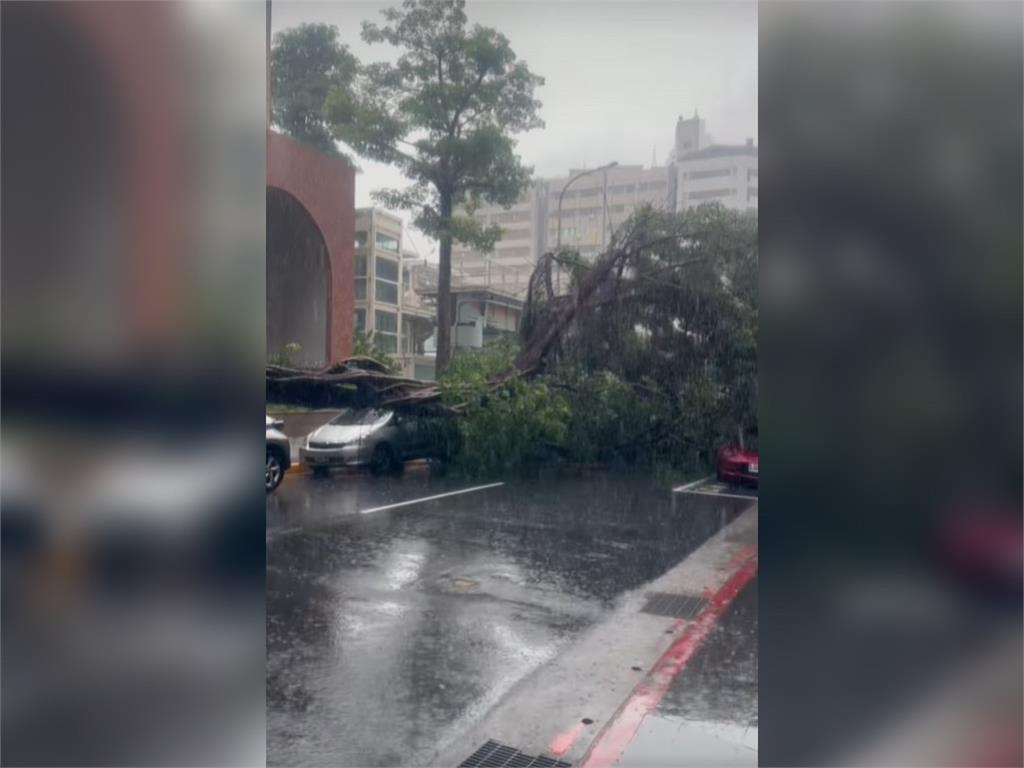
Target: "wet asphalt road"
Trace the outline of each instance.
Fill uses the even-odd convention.
[[[432,478],[426,471],[410,469],[399,479],[349,474],[289,478],[267,502],[267,758],[270,765],[422,765],[440,748],[455,741],[517,682],[564,649],[577,635],[612,607],[617,596],[664,573],[719,529],[724,503],[739,513],[745,503],[692,495],[673,507],[668,491],[658,491],[649,479],[601,475],[505,485],[501,487],[362,514],[366,510],[475,485],[461,481]]]

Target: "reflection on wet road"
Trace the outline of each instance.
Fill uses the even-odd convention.
[[[400,478],[379,479],[354,475],[291,479],[267,500],[267,707],[268,761],[274,765],[419,765],[477,720],[518,681],[552,657],[613,605],[615,597],[667,571],[720,527],[723,511],[732,516],[746,505],[739,500],[692,497],[680,506],[646,479],[599,476],[506,485],[365,514],[361,511],[472,486],[411,470]]]
[[[660,714],[677,716],[687,720],[756,729],[758,723],[757,700],[757,580],[755,579],[740,594],[723,618],[714,628],[700,650],[673,684],[659,706]]]

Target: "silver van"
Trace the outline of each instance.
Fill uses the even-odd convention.
[[[300,462],[318,473],[335,466],[368,466],[375,474],[399,469],[404,461],[416,459],[448,459],[452,455],[458,435],[450,418],[376,408],[363,408],[344,411],[325,425],[312,432],[299,450]]]
[[[266,474],[265,479],[266,493],[270,493],[279,485],[290,466],[291,460],[290,442],[281,430],[285,424],[282,420],[270,418],[269,414],[266,418]]]

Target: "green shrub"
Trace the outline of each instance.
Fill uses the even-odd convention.
[[[456,356],[440,382],[444,401],[450,405],[461,404],[465,409],[460,424],[462,439],[456,463],[468,475],[483,476],[538,468],[556,459],[562,451],[568,431],[570,408],[565,396],[541,380],[527,382],[515,376],[496,386],[492,383],[495,378],[510,371],[515,354],[515,344],[502,341],[479,350],[465,351]]]

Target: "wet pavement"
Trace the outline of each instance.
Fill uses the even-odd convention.
[[[472,484],[411,469],[398,479],[343,472],[326,478],[290,477],[267,500],[267,706],[268,762],[273,765],[423,765],[482,718],[513,686],[551,659],[614,607],[617,598],[671,569],[744,507],[744,502],[691,495],[680,501],[645,478],[602,475],[504,485],[395,507],[389,505],[476,487]]]
[[[710,633],[692,659],[674,681],[654,712],[646,717],[616,766],[665,766],[756,765],[758,744],[757,675],[757,578],[745,587]]]

